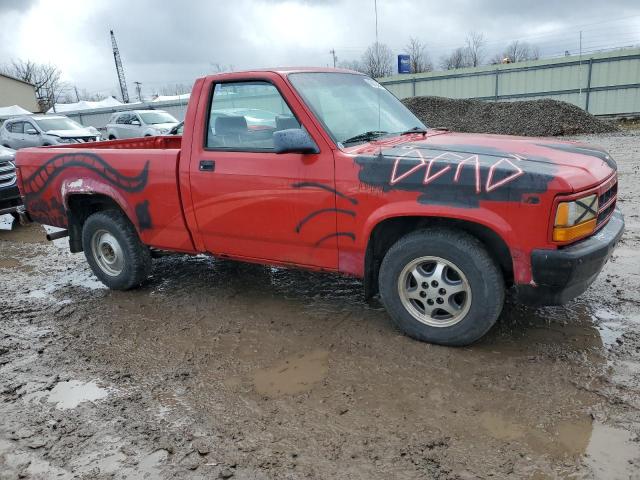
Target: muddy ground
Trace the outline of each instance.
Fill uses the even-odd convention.
[[[352,279],[219,261],[204,257],[166,257],[155,261],[152,280],[140,290],[125,292],[106,291],[92,276],[82,256],[66,253],[63,242],[45,243],[41,226],[16,227],[0,235],[0,478],[87,479],[129,478],[350,479],[592,478],[613,479],[640,478],[640,137],[639,133],[584,137],[609,149],[620,165],[620,206],[626,215],[627,229],[624,239],[594,286],[583,296],[565,307],[534,309],[508,304],[496,326],[480,343],[468,348],[453,349],[416,342],[394,331],[378,301],[364,302],[360,283]]]

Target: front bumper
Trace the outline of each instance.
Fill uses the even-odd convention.
[[[22,205],[22,201],[20,195],[19,188],[15,185],[3,188],[0,188],[0,214],[4,214],[16,212],[18,207]]]
[[[563,304],[583,293],[593,282],[600,272],[616,246],[624,231],[624,217],[617,208],[605,226],[592,236],[574,244],[555,250],[534,250],[531,255],[532,276],[536,286],[530,285],[516,285],[516,296],[520,302],[532,305],[556,305]]]

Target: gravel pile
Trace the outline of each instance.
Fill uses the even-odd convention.
[[[528,101],[504,102],[496,102],[428,96],[403,99],[403,103],[429,127],[442,127],[453,131],[533,136],[551,136],[611,132],[619,130],[613,123],[601,120],[570,103],[547,99]]]

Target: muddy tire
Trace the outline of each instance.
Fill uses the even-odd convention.
[[[421,341],[452,346],[462,346],[470,344],[482,337],[495,323],[503,307],[505,290],[502,273],[481,242],[467,233],[445,228],[435,228],[413,232],[400,239],[386,253],[379,272],[379,288],[382,300],[395,326],[406,335]]]
[[[101,282],[111,289],[118,290],[127,290],[139,286],[149,275],[151,268],[151,257],[149,249],[141,242],[133,225],[122,213],[116,210],[108,210],[91,214],[84,224],[82,232],[82,242],[85,256],[93,272]]]

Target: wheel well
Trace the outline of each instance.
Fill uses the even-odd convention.
[[[365,286],[365,295],[368,299],[378,292],[378,275],[380,266],[387,251],[394,243],[407,234],[415,230],[437,226],[461,230],[471,234],[484,244],[489,254],[501,268],[506,282],[510,285],[513,281],[513,261],[509,248],[503,239],[493,230],[483,225],[469,221],[447,218],[415,217],[395,217],[381,222],[373,229],[366,249],[364,282]]]
[[[106,210],[117,210],[122,212],[122,210],[115,200],[105,195],[99,194],[71,194],[67,199],[69,227],[70,249],[73,254],[83,250],[82,243],[82,228],[87,218],[94,213]]]

